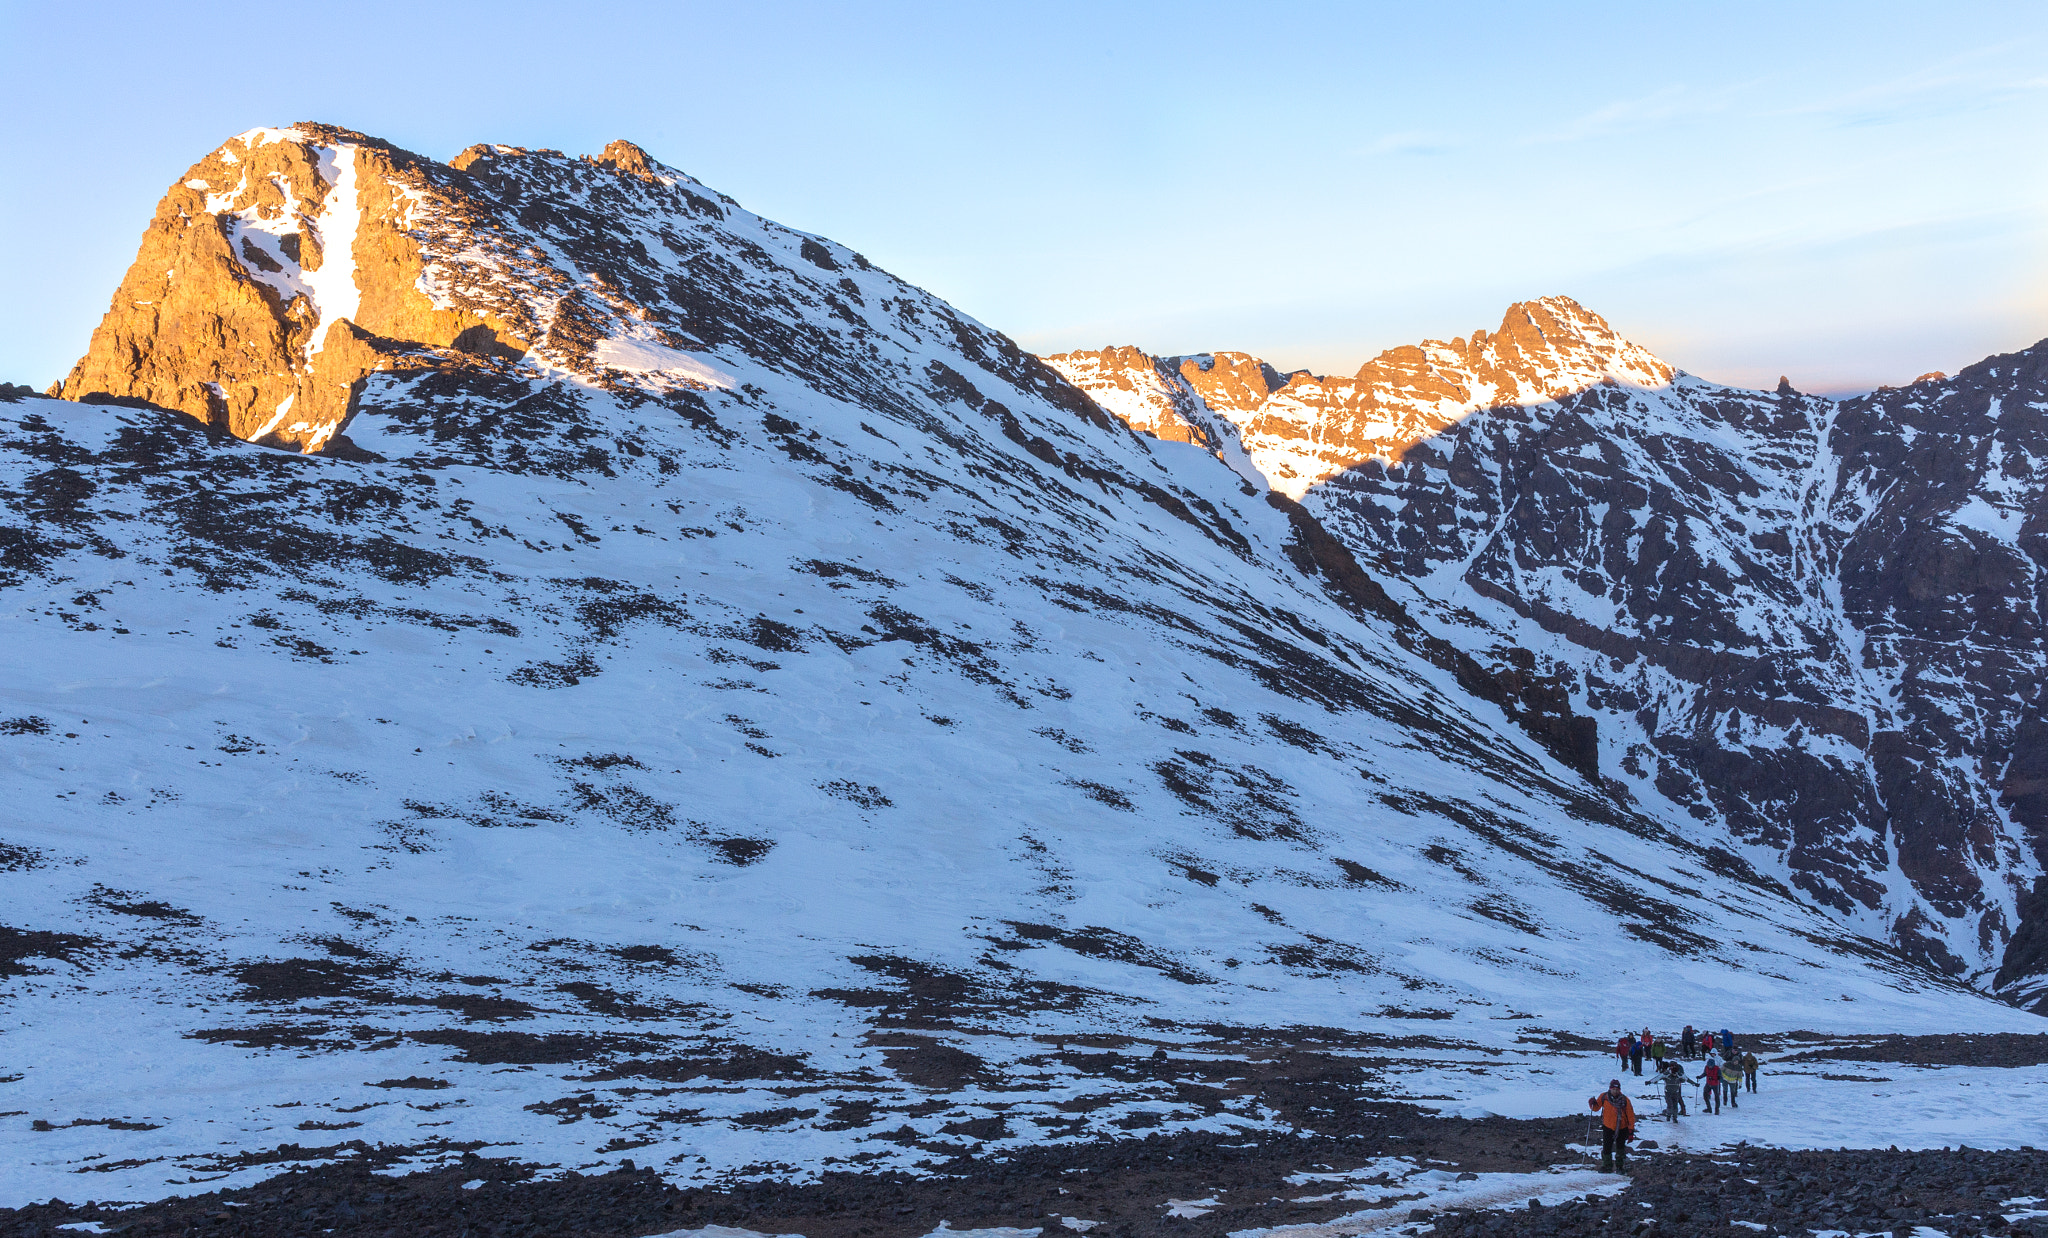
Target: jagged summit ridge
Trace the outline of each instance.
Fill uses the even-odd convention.
[[[1387,349],[1348,377],[1317,376],[1306,369],[1283,373],[1264,360],[1239,351],[1156,358],[1130,348],[1060,354],[1045,359],[1084,390],[1109,400],[1133,426],[1178,439],[1218,443],[1235,437],[1267,482],[1296,499],[1317,482],[1371,458],[1399,462],[1411,446],[1486,408],[1525,406],[1560,399],[1605,381],[1655,388],[1673,382],[1676,371],[1642,347],[1618,336],[1604,319],[1567,297],[1555,296],[1511,305],[1496,331]],[[1161,376],[1157,381],[1138,377],[1150,368]]]

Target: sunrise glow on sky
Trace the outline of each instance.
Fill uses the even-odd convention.
[[[1493,326],[1511,300],[1572,295],[1678,366],[1726,382],[1850,391],[1962,365],[2048,336],[2048,10],[2037,4],[1399,5],[1034,4],[1027,6],[759,4],[494,4],[487,14],[382,2],[355,5],[340,23],[259,4],[42,6],[6,0],[0,34],[16,54],[0,87],[0,146],[10,171],[0,192],[0,379],[47,385],[80,355],[163,189],[221,139],[252,126],[312,119],[346,125],[443,159],[478,140],[590,153],[622,136],[771,218],[842,241],[1041,352],[1128,342],[1160,354],[1237,347],[1291,367],[1346,373],[1386,346]]]

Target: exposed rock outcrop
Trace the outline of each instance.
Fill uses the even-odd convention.
[[[632,255],[615,253],[568,275],[523,226],[558,217],[564,204],[529,201],[496,171],[526,151],[477,145],[445,165],[333,125],[252,130],[222,145],[168,189],[106,316],[57,395],[80,401],[139,400],[181,411],[242,438],[307,451],[322,450],[346,421],[366,375],[376,372],[498,368],[536,351],[539,362],[583,374],[599,374],[608,358],[597,351],[605,341],[624,336],[663,349],[684,341],[644,322],[650,315],[615,268]],[[615,142],[589,167],[593,189],[622,174],[665,191],[692,181],[655,163],[631,143]],[[716,211],[710,194],[691,198]],[[563,189],[583,189],[572,173]]]

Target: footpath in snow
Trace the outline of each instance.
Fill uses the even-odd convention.
[[[2048,1146],[2048,1065],[2005,1067],[1931,1066],[1849,1061],[1785,1062],[1773,1055],[1761,1063],[1757,1093],[1744,1092],[1718,1115],[1705,1112],[1697,1082],[1686,1085],[1688,1116],[1676,1122],[1665,1122],[1662,1085],[1649,1075],[1624,1077],[1624,1085],[1639,1110],[1639,1136],[1671,1149],[1701,1153],[1742,1143],[1797,1149],[1892,1147],[1910,1150],[1948,1147],[2013,1148]],[[1463,1070],[1436,1065],[1409,1078],[1411,1092],[1448,1116],[1528,1118],[1588,1115],[1586,1099],[1617,1074],[1612,1055],[1585,1053]],[[1686,1062],[1689,1080],[1697,1077],[1701,1061]]]

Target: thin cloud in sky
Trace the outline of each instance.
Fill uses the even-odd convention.
[[[1521,141],[1524,146],[1568,143],[1640,132],[1682,120],[1693,120],[1729,111],[1730,100],[1738,95],[1740,87],[1727,87],[1703,94],[1683,84],[1673,84],[1643,96],[1613,102],[1581,115],[1562,126],[1528,135]]]
[[[1774,117],[1816,116],[1830,119],[1845,128],[1910,122],[1996,107],[2048,88],[2048,79],[2034,71],[2040,45],[2035,39],[1995,43],[1953,55],[1888,79],[1801,104],[1778,108],[1765,114]],[[2001,66],[1996,62],[2017,57],[2026,62],[2018,66]]]
[[[1353,154],[1360,157],[1380,157],[1406,155],[1438,155],[1450,153],[1460,145],[1442,133],[1419,130],[1388,134],[1355,150]]]

